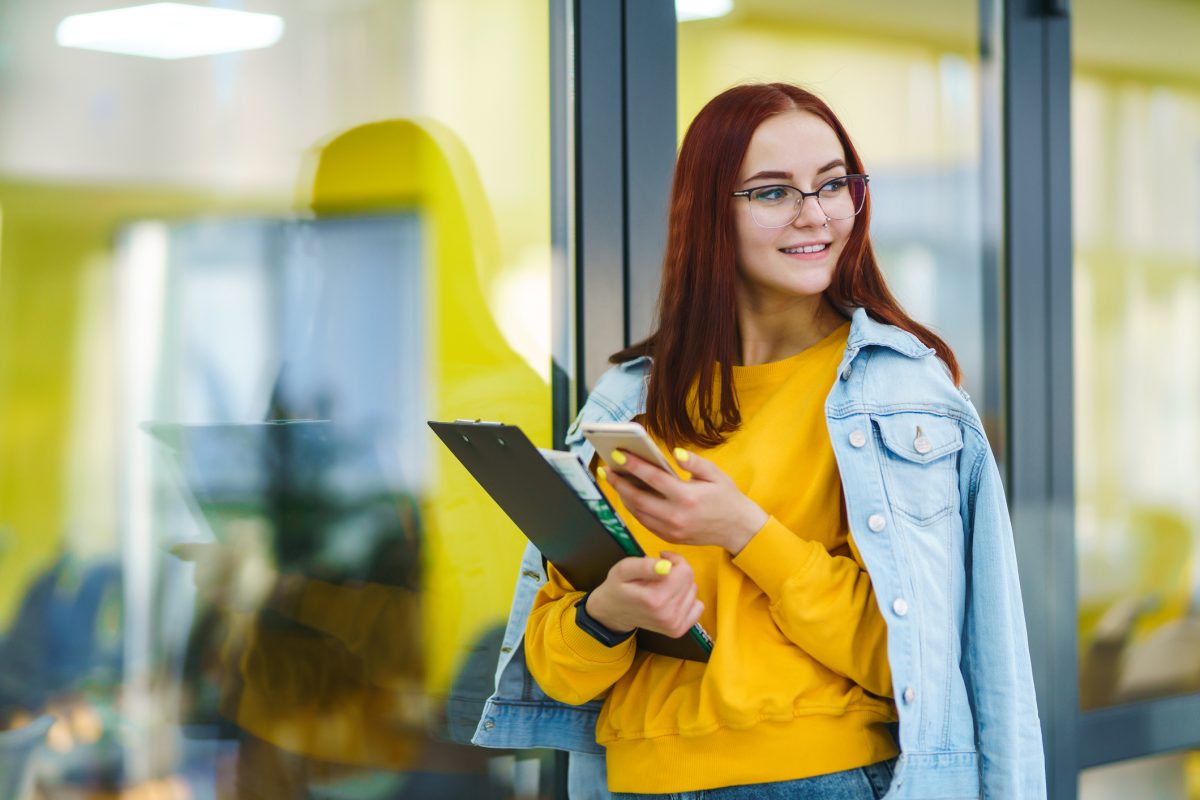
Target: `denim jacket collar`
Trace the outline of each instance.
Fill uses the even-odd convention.
[[[851,329],[848,335],[845,354],[842,362],[839,366],[839,374],[861,349],[867,346],[877,346],[886,347],[910,358],[920,358],[932,353],[933,349],[923,344],[910,332],[872,319],[864,308],[842,308],[843,313],[850,317]],[[622,371],[633,372],[653,362],[651,356],[642,356],[618,365]]]
[[[900,328],[876,321],[870,317],[864,308],[854,308],[851,314],[851,329],[847,341],[847,351],[856,351],[868,345],[874,345],[886,347],[911,358],[920,358],[933,352],[932,348],[923,344],[912,334]]]

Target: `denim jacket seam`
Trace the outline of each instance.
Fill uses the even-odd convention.
[[[967,505],[968,509],[968,517],[964,522],[964,531],[968,532],[968,536],[973,533],[978,493],[983,467],[986,462],[987,448],[980,447],[971,468],[968,489]]]
[[[601,412],[608,417],[612,418],[616,418],[620,411],[620,406],[618,402],[611,400],[603,393],[597,393],[590,400],[591,403],[598,407]]]

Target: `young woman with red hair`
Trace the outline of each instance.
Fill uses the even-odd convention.
[[[600,774],[616,797],[753,798],[1037,798],[1045,795],[1041,744],[1011,531],[995,461],[948,344],[906,315],[885,285],[870,244],[868,175],[842,124],[822,100],[795,85],[765,84],[733,87],[706,104],[685,135],[676,167],[657,328],[648,339],[612,357],[616,365],[599,381],[566,441],[590,464],[594,454],[579,432],[579,422],[639,419],[678,468],[672,475],[628,453],[605,453],[596,474],[604,491],[644,548],[659,557],[625,559],[591,592],[578,591],[531,551],[522,569],[534,586],[519,586],[496,684],[475,741],[489,746],[553,746],[572,750],[572,797],[596,796]],[[637,650],[637,628],[679,637],[699,621],[717,641],[707,664]],[[525,667],[547,697],[513,694]]]

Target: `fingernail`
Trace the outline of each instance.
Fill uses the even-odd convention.
[[[681,463],[687,463],[690,459],[690,453],[680,447],[676,447],[673,452],[677,461]]]
[[[597,467],[597,476],[601,482],[607,480],[606,475],[606,470],[602,467]]]
[[[664,577],[670,573],[673,563],[665,559],[660,559],[655,564],[654,569],[657,574]]]
[[[614,463],[619,466],[626,464],[627,458],[620,450],[614,450],[610,455],[610,460]]]

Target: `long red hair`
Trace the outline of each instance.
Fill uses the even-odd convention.
[[[648,387],[646,422],[650,431],[671,446],[685,444],[713,447],[739,428],[741,420],[732,378],[732,366],[738,355],[738,333],[735,302],[736,234],[730,194],[735,189],[740,168],[753,133],[765,119],[795,109],[815,114],[834,130],[843,147],[849,173],[864,173],[863,165],[845,129],[826,103],[811,92],[787,83],[738,85],[714,97],[696,116],[685,135],[675,167],[656,329],[647,339],[613,355],[609,361],[621,363],[642,355],[654,356]],[[837,308],[863,307],[873,319],[907,330],[935,351],[948,367],[956,385],[962,380],[959,365],[947,343],[908,316],[890,292],[880,271],[868,236],[871,202],[869,193],[837,264],[826,297]],[[693,389],[699,426],[694,424],[688,406]],[[714,382],[720,389],[719,406],[714,410]]]

